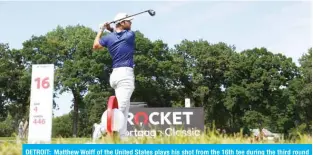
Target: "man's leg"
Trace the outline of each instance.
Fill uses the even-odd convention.
[[[121,139],[126,138],[127,134],[127,122],[129,109],[130,105],[130,101],[132,94],[134,90],[134,79],[133,77],[129,77],[129,78],[119,81],[117,86],[115,90],[115,94],[117,98],[119,107],[119,111],[120,110],[123,112],[124,116],[124,124],[122,128],[119,132],[120,136]]]
[[[19,129],[19,136],[20,140],[22,137],[22,133],[20,127]]]
[[[130,104],[130,99],[134,90],[134,76],[132,71],[125,71],[127,72],[121,71],[123,72],[119,71],[114,72],[113,70],[113,72],[110,76],[110,84],[113,89],[115,89],[115,96],[117,97],[119,108],[123,113],[125,119],[124,124],[122,128],[119,132],[120,133],[120,137],[123,138],[127,136],[127,123],[128,115]],[[95,127],[93,134],[94,139],[100,138],[102,133],[107,131],[105,131],[106,128],[102,122],[99,124],[94,123],[94,129]],[[127,78],[119,78],[124,76]]]

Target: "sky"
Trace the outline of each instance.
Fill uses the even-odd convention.
[[[115,15],[120,12],[124,12],[131,14],[143,11],[148,9],[152,9],[157,13],[154,17],[144,14],[135,17],[133,22],[132,29],[141,31],[145,36],[151,40],[161,39],[171,47],[179,43],[184,39],[193,40],[204,39],[211,43],[224,42],[230,45],[235,45],[238,52],[246,49],[258,47],[265,47],[273,53],[280,53],[292,58],[295,63],[298,64],[298,59],[312,46],[311,13],[312,2],[308,1],[115,1],[49,1],[17,1],[13,2],[5,1],[0,1],[0,42],[9,44],[11,48],[21,49],[23,41],[30,39],[32,35],[43,35],[59,26],[64,26],[80,24],[91,28],[97,30],[100,23],[113,20]],[[60,116],[69,112],[73,97],[71,93],[65,93],[59,95],[56,101],[60,109],[54,112],[55,116]]]

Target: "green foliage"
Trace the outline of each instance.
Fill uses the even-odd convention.
[[[216,128],[225,128],[229,131],[240,131],[240,128],[245,128],[245,134],[252,128],[264,127],[273,132],[288,133],[294,133],[296,128],[301,133],[310,132],[312,128],[312,75],[312,47],[299,60],[300,66],[296,66],[292,59],[280,54],[274,54],[275,51],[269,51],[265,48],[254,48],[241,51],[236,51],[234,46],[222,42],[213,44],[203,40],[184,40],[170,49],[166,43],[161,40],[152,41],[137,30],[136,35],[135,58],[135,89],[131,101],[146,101],[150,107],[182,107],[185,97],[190,97],[192,106],[204,106],[205,114],[205,124],[212,127],[215,121]],[[114,91],[109,84],[111,69],[111,59],[107,49],[95,51],[91,49],[96,33],[90,28],[80,25],[62,27],[60,26],[44,35],[31,37],[23,43],[23,49],[10,49],[8,44],[0,44],[0,121],[4,121],[8,113],[11,113],[14,120],[27,117],[29,112],[31,64],[46,64],[51,63],[55,64],[55,92],[69,92],[73,94],[73,110],[70,114],[53,119],[53,136],[74,137],[90,136],[92,124],[98,122],[106,108],[106,103],[109,96],[114,95]],[[302,125],[300,130],[295,121]],[[54,101],[54,107],[58,106]]]
[[[260,122],[263,122],[263,126],[268,126],[266,125],[270,123],[266,122],[269,120],[268,116],[264,116],[262,113],[255,111],[249,111],[245,112],[243,117],[242,120],[243,120],[243,124],[244,124],[250,129],[256,129],[260,127]]]
[[[14,132],[16,131],[14,127],[15,127],[14,125],[15,123],[11,115],[9,114],[8,114],[5,120],[1,122],[0,123],[0,137],[11,137]]]
[[[273,132],[286,132],[292,125],[289,124],[294,114],[294,109],[292,105],[294,101],[291,99],[292,95],[286,88],[287,88],[294,78],[299,76],[299,72],[297,67],[291,60],[280,54],[274,54],[268,51],[264,48],[259,49],[255,48],[256,49],[246,50],[242,52],[237,56],[233,57],[234,61],[230,61],[230,68],[225,72],[226,82],[225,86],[226,88],[226,95],[224,99],[224,103],[226,107],[231,113],[231,117],[242,118],[240,119],[235,119],[233,123],[235,127],[239,127],[245,124],[256,127],[254,120],[255,121],[260,122],[265,128],[265,126]]]
[[[30,93],[30,73],[24,65],[25,62],[22,55],[21,51],[16,49],[10,50],[8,44],[0,44],[0,84],[0,121],[7,116],[8,112],[12,114],[14,119],[20,119],[24,117],[27,110],[27,106],[29,105]]]
[[[53,118],[52,127],[52,137],[62,137],[64,138],[73,136],[72,135],[72,119],[71,114],[67,114],[62,116]]]

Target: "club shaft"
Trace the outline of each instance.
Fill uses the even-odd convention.
[[[147,11],[143,11],[129,16],[115,21],[110,22],[110,24],[111,24],[124,19],[135,16],[149,11],[150,10],[145,10]]]

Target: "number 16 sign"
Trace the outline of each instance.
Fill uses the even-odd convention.
[[[29,122],[28,143],[51,143],[52,125],[52,112],[53,102],[54,80],[54,64],[38,64],[32,65],[31,98],[30,103]]]

